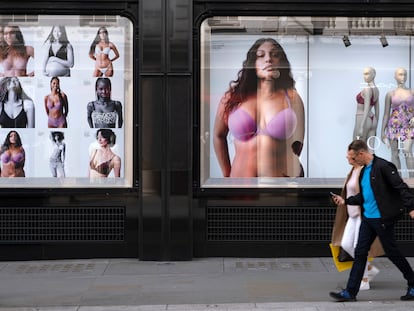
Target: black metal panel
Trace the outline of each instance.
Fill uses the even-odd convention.
[[[397,1],[387,0],[386,1],[380,0],[322,1],[289,1],[267,0],[258,1],[240,0],[228,0],[224,1],[216,0],[194,0],[194,19],[196,26],[204,19],[213,15],[220,16],[255,15],[271,15],[314,16],[408,16],[412,16],[414,9],[414,3],[408,0],[401,0]]]
[[[243,206],[223,207],[214,206],[212,207],[207,207],[207,242],[215,242],[219,241],[226,242],[234,241],[238,242],[253,241],[261,242],[268,241],[292,243],[309,242],[321,242],[327,244],[330,242],[336,209],[331,206],[311,207],[295,207],[253,206],[247,207]],[[414,234],[414,228],[411,223],[410,219],[407,215],[403,220],[398,223],[396,233],[397,240],[402,241],[411,241]]]
[[[170,235],[169,240],[170,258],[177,260],[192,259],[192,253],[191,199],[192,194],[191,182],[192,178],[191,169],[192,150],[191,135],[191,91],[192,79],[187,75],[179,75],[177,76],[169,76],[168,81],[168,114],[169,118],[168,122],[169,132],[168,142],[169,148],[169,182],[169,201]]]
[[[98,207],[82,206],[74,207],[70,206],[36,207],[33,206],[29,207],[16,207],[0,208],[0,243],[20,243],[79,242],[124,242],[125,238],[125,207]]]
[[[165,258],[165,219],[166,215],[165,192],[165,151],[166,145],[165,143],[166,121],[164,94],[165,90],[164,76],[150,76],[141,78],[142,84],[142,132],[144,133],[142,143],[142,181],[141,183],[143,192],[141,214],[140,243],[140,258],[148,260],[155,260],[158,258]]]
[[[142,44],[143,54],[141,75],[142,83],[142,116],[143,142],[142,146],[143,188],[141,228],[140,258],[144,260],[184,260],[192,258],[191,198],[192,138],[191,133],[192,123],[191,114],[192,104],[191,53],[192,49],[191,32],[191,0],[181,0],[172,2],[164,0],[144,1],[142,5]]]
[[[140,13],[141,43],[141,51],[140,72],[151,72],[158,73],[162,72],[165,66],[165,31],[164,0],[154,0],[148,1],[142,1]]]
[[[0,14],[28,14],[32,15],[43,14],[70,15],[75,14],[83,14],[88,15],[92,14],[101,15],[107,15],[118,14],[130,18],[135,23],[137,22],[138,0],[124,0],[120,1],[114,0],[90,1],[80,1],[76,0],[70,1],[61,0],[53,1],[44,1],[40,0],[22,1],[0,1]]]
[[[176,72],[187,72],[191,71],[192,59],[191,61],[192,43],[192,6],[190,1],[185,0],[168,1],[168,9],[171,14],[167,14],[167,41],[168,47],[167,58],[169,71]]]
[[[192,80],[189,75],[170,75],[168,78],[168,92],[167,96],[168,104],[168,142],[170,151],[169,156],[169,162],[171,170],[188,170],[192,168],[190,164],[192,159],[192,146],[191,125],[192,119],[191,110],[191,97],[192,95],[191,90]]]

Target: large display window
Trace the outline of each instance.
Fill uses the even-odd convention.
[[[412,88],[413,18],[293,17],[273,16],[263,17],[223,17],[207,18],[200,26],[200,186],[205,188],[242,187],[340,187],[350,167],[345,157],[348,144],[354,139],[364,139],[377,155],[395,163],[404,179],[410,184],[414,175],[414,162],[412,144],[414,136],[414,92]]]
[[[122,188],[133,187],[133,151],[133,34],[131,21],[122,16],[37,15],[31,16],[3,15],[0,29],[0,187],[27,188],[43,187],[48,188]]]

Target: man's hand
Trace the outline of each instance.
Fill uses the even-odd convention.
[[[409,216],[413,219],[414,219],[414,210],[412,210],[409,212]]]

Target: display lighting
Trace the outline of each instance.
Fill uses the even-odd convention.
[[[346,35],[344,35],[342,39],[345,46],[346,47],[352,46],[351,45],[351,43],[349,37]]]
[[[384,48],[388,46],[389,45],[387,40],[385,36],[383,35],[379,38],[382,45],[383,48],[384,46]]]

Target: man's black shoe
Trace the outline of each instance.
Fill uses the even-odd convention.
[[[408,287],[408,289],[406,295],[400,297],[400,300],[414,300],[414,287]]]
[[[348,302],[356,301],[356,297],[351,295],[346,289],[345,289],[338,293],[334,292],[330,292],[329,295],[338,302]]]

